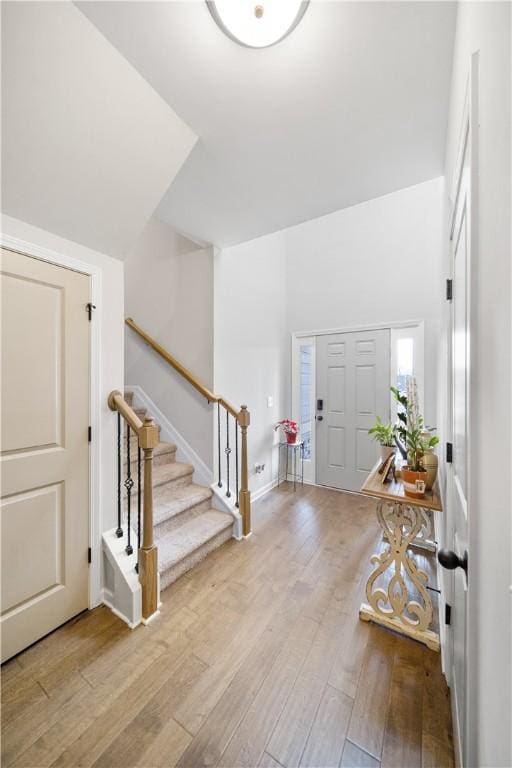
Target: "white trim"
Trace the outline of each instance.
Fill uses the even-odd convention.
[[[251,502],[254,502],[260,499],[274,488],[277,487],[278,483],[277,478],[271,481],[265,485],[255,491],[251,491]]]
[[[396,321],[375,323],[363,324],[338,328],[293,332],[291,337],[301,338],[311,336],[318,336],[342,333],[359,332],[378,330],[385,329],[404,328],[425,323],[422,319],[411,319],[413,320]]]
[[[93,437],[90,447],[89,462],[89,544],[91,548],[91,563],[89,567],[89,609],[99,605],[103,600],[101,580],[102,536],[100,516],[101,433],[100,409],[101,377],[101,334],[102,326],[101,285],[102,269],[88,263],[0,232],[0,242],[1,246],[49,263],[79,272],[90,276],[90,300],[96,307],[91,324],[90,337],[89,419]]]
[[[125,391],[132,391],[135,396],[155,419],[161,429],[161,434],[162,440],[176,444],[177,448],[177,459],[193,465],[195,472],[194,481],[201,485],[210,486],[213,480],[213,472],[199,456],[181,434],[171,423],[168,419],[139,385],[133,385],[125,384]]]

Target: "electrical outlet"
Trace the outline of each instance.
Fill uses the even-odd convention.
[[[267,399],[267,406],[268,408],[272,408],[273,406],[273,398],[272,396],[268,396]]]
[[[258,474],[263,472],[265,468],[265,464],[263,463],[256,463],[254,467],[255,469],[255,473]]]

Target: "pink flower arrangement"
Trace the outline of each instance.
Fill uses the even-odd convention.
[[[280,420],[275,426],[274,430],[282,429],[286,435],[287,441],[289,443],[295,443],[298,431],[298,427],[297,422],[289,419]]]

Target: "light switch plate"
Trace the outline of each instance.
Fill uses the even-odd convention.
[[[273,406],[273,398],[272,396],[268,396],[267,399],[267,406],[268,408],[272,408]]]

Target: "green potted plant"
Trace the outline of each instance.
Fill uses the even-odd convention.
[[[384,462],[395,449],[394,440],[394,428],[392,424],[386,424],[382,422],[379,416],[377,415],[375,425],[368,430],[368,434],[372,436],[379,444],[381,448],[381,458]]]

